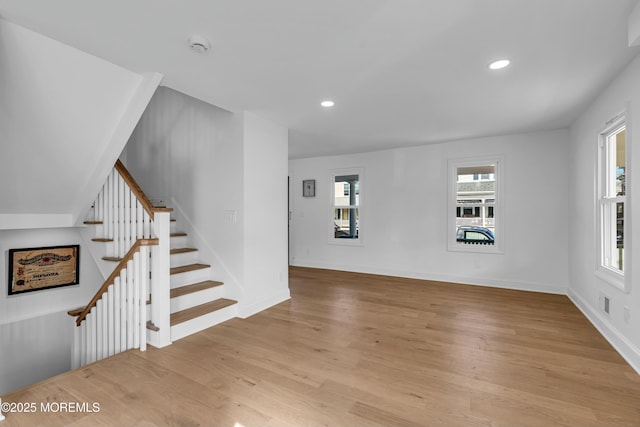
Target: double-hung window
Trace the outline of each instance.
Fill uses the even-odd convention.
[[[331,175],[331,210],[330,241],[334,243],[351,244],[361,244],[361,191],[362,169],[354,169],[352,170],[344,170],[334,171]]]
[[[503,202],[502,197],[502,156],[455,160],[449,160],[449,194],[448,249],[454,251],[464,251],[498,253],[502,252],[504,237],[500,214]]]
[[[600,277],[613,285],[626,290],[625,281],[626,258],[625,253],[625,219],[627,191],[627,133],[625,116],[615,118],[600,136],[599,142],[598,201],[598,245],[598,272]]]

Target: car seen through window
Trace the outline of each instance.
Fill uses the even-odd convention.
[[[462,226],[457,228],[456,238],[457,242],[468,244],[493,245],[495,242],[495,238],[493,232],[487,228],[482,227],[466,226]]]

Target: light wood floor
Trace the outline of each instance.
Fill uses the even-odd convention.
[[[163,348],[128,352],[2,397],[7,402],[99,402],[99,414],[9,414],[0,427],[41,425],[110,426],[443,426],[640,426],[640,378],[564,296],[514,291],[292,267],[290,276],[291,300],[245,320],[235,319]]]

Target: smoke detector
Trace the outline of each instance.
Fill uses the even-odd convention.
[[[197,53],[203,53],[207,52],[210,48],[210,42],[206,37],[198,35],[193,35],[188,38],[187,43],[191,50]]]

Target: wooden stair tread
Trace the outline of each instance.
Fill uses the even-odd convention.
[[[222,298],[210,302],[187,309],[171,314],[170,325],[173,326],[218,310],[232,305],[237,303],[237,301]]]
[[[203,264],[195,263],[197,264],[192,264],[174,267],[170,269],[170,273],[171,275],[189,272],[189,271],[193,271],[203,269],[209,268],[211,266],[207,264]]]
[[[91,240],[95,242],[113,242],[113,239],[103,238],[92,238]]]
[[[84,221],[83,224],[88,225],[100,225],[104,223],[101,221]]]
[[[170,233],[170,237],[182,237],[187,236],[187,233],[181,232]]]
[[[101,258],[106,261],[119,262],[123,259],[122,258],[116,257],[111,257],[105,256]]]
[[[198,251],[198,249],[185,247],[186,248],[174,248],[170,250],[170,255],[174,255],[179,254],[193,252]]]
[[[208,289],[223,285],[223,283],[209,280],[205,281],[196,283],[189,285],[178,287],[170,290],[170,298],[173,298],[207,289]]]
[[[154,325],[151,321],[147,321],[146,328],[152,331],[154,331],[156,332],[160,330],[160,328]]]

